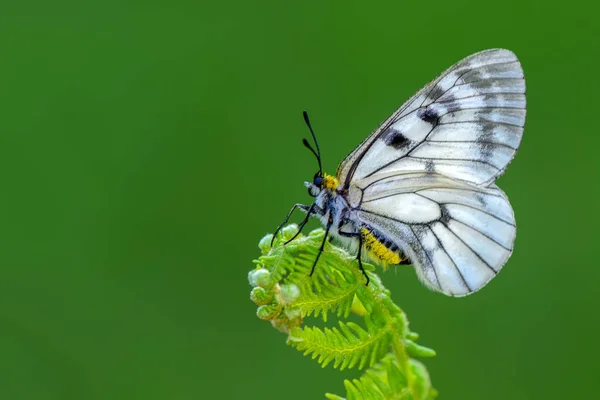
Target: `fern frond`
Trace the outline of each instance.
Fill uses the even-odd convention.
[[[317,317],[321,316],[325,323],[329,312],[333,312],[339,317],[347,318],[350,314],[357,287],[360,283],[350,277],[341,275],[329,275],[330,282],[326,285],[319,285],[319,291],[313,290],[313,283],[307,279],[301,279],[299,283],[300,295],[295,302],[295,306],[299,307],[302,311],[303,316],[312,316]]]
[[[311,354],[313,359],[318,358],[318,362],[324,367],[334,360],[334,368],[342,369],[357,367],[362,370],[365,366],[371,366],[379,359],[387,353],[390,345],[391,336],[387,331],[368,332],[358,325],[351,322],[344,323],[340,320],[338,328],[326,328],[322,329],[315,327],[296,328],[291,331],[288,339],[288,343],[306,355]]]
[[[423,400],[433,399],[437,392],[432,388],[427,371],[423,364],[409,357],[430,357],[435,355],[435,351],[416,343],[419,335],[409,330],[406,315],[391,299],[389,291],[383,286],[372,265],[363,263],[371,283],[365,286],[365,279],[356,262],[355,258],[342,249],[327,242],[312,277],[310,273],[324,236],[323,229],[315,230],[306,236],[300,235],[288,245],[283,244],[297,233],[297,226],[289,225],[282,230],[271,246],[272,235],[267,235],[258,243],[263,255],[254,263],[258,266],[248,274],[252,286],[251,299],[258,305],[257,316],[261,319],[270,321],[277,329],[288,334],[288,344],[319,362],[324,367],[330,364],[339,369],[369,367],[360,378],[345,382],[348,399],[400,399]],[[337,327],[306,326],[305,317],[319,317],[326,323],[329,314],[335,314],[340,319]],[[363,325],[346,320],[352,312],[362,318]],[[344,399],[335,395],[327,394],[328,399]]]
[[[374,366],[366,371],[359,379],[345,380],[344,383],[347,393],[347,399],[333,394],[326,394],[327,398],[333,400],[361,400],[365,399],[382,400],[396,400],[419,399],[432,400],[437,397],[437,391],[431,387],[428,375],[424,376],[417,375],[410,387],[405,375],[398,364],[397,360],[391,355],[386,355],[383,359]],[[416,369],[423,367],[418,361],[411,360],[411,368],[414,373]]]

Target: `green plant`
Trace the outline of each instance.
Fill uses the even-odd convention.
[[[372,265],[362,263],[370,279],[369,285],[365,285],[365,278],[359,268],[354,256],[349,255],[345,250],[327,243],[312,277],[309,274],[323,238],[324,232],[321,228],[305,236],[301,235],[287,245],[282,244],[297,232],[297,225],[289,225],[283,229],[271,246],[272,235],[265,236],[259,244],[262,254],[255,262],[256,268],[249,273],[249,280],[252,286],[251,298],[258,306],[257,315],[260,319],[270,321],[274,327],[288,335],[287,343],[307,355],[311,354],[323,367],[330,365],[341,370],[348,368],[367,369],[359,379],[345,380],[346,396],[348,400],[367,399],[434,399],[438,392],[432,388],[428,372],[423,364],[411,357],[431,357],[436,354],[433,350],[417,344],[418,335],[409,330],[408,321],[402,310],[392,302],[389,291],[384,288]],[[307,326],[308,317],[321,318],[325,324],[332,315],[338,318],[337,328]],[[349,321],[350,313],[362,317],[363,325]],[[332,394],[325,394],[328,399],[344,399]]]

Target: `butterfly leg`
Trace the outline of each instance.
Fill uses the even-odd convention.
[[[309,276],[312,276],[313,274],[318,261],[324,249],[324,247],[328,237],[329,231],[333,223],[334,222],[330,219],[326,227],[326,229],[324,237],[320,248],[316,258],[314,262],[310,273]]]
[[[365,286],[368,286],[370,279],[367,274],[362,264],[361,257],[361,253],[363,245],[363,238],[361,234],[358,235],[359,241],[358,253],[357,258],[359,266],[359,267],[366,279],[366,283]]]
[[[350,237],[358,237],[359,243],[357,258],[360,270],[365,277],[366,279],[366,284],[364,285],[368,286],[370,279],[365,270],[362,264],[361,255],[363,244],[363,239],[362,235],[358,232],[345,232],[341,230],[341,227],[342,223],[340,221],[340,226],[338,226],[338,232],[341,236]]]
[[[294,236],[284,243],[284,245],[286,245],[292,241],[299,235],[313,213],[323,213],[320,208],[313,203],[306,211],[306,215],[302,222],[301,223],[298,228],[298,230]]]
[[[310,217],[311,211],[313,206],[311,205],[310,207],[302,204],[295,204],[289,212],[284,220],[278,227],[275,231],[273,235],[273,237],[271,241],[271,246],[273,245],[275,238],[284,226],[286,224],[287,224],[290,218],[294,211],[298,208],[308,213],[305,219],[307,222],[309,215]],[[302,227],[307,223],[303,221]],[[300,228],[298,232],[300,232],[301,228]],[[297,235],[293,237],[295,238],[298,235],[296,234]],[[285,243],[287,244],[289,241]]]

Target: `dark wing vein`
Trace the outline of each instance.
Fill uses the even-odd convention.
[[[471,206],[466,204],[453,202],[440,202],[427,196],[417,192],[414,193],[414,194],[434,202],[440,205],[448,205],[446,204],[463,206],[469,208],[479,211],[513,227],[516,226],[512,223],[508,222],[501,218],[497,216],[479,208]],[[496,240],[480,230],[453,217],[452,218],[454,221],[463,225],[478,232],[500,246],[509,251],[513,250],[508,248]],[[429,190],[428,188],[423,190]]]
[[[444,251],[454,266],[456,270],[460,276],[463,282],[469,291],[471,292],[473,291],[471,287],[469,285],[464,277],[464,276],[451,256],[448,251],[447,251],[439,238],[433,230],[428,224],[427,227],[432,233],[435,237],[438,243],[440,248]]]
[[[503,147],[513,150],[517,150],[517,149],[506,144],[490,141],[468,140],[428,140],[427,143],[473,143],[485,145],[492,145],[496,146]]]
[[[491,270],[497,275],[497,271],[486,261],[468,244],[453,231],[452,230],[447,224],[441,221],[440,221],[446,228],[454,236],[461,242],[474,254]],[[456,221],[459,222],[461,221]]]
[[[465,124],[474,123],[489,122],[494,124],[495,125],[502,125],[506,126],[523,128],[525,126],[523,125],[513,124],[506,122],[489,121],[487,120],[483,121],[473,120],[466,120],[464,121],[441,122],[437,124],[439,125],[437,126],[446,125]],[[463,108],[462,107],[461,111],[465,109]],[[501,107],[504,108],[506,107]]]
[[[435,158],[427,157],[423,157],[406,155],[405,157],[410,158],[423,160],[440,161],[458,161],[475,162],[479,163],[486,164],[498,170],[500,170],[501,169],[492,164],[488,162],[482,160],[470,159],[447,158],[441,158],[437,157]]]
[[[433,269],[434,275],[435,275],[437,284],[441,291],[442,290],[443,290],[437,274],[437,271],[435,265],[429,255],[427,251],[421,242],[418,236],[410,225],[408,225],[416,240],[419,244]]]
[[[480,93],[467,96],[454,98],[446,100],[436,101],[435,104],[444,104],[451,103],[467,99],[480,97],[493,96],[516,95],[525,95],[521,92],[495,92],[493,93]],[[498,106],[495,108],[506,108],[508,107]],[[461,108],[462,111],[465,108]],[[481,107],[476,107],[479,108]]]
[[[457,205],[462,206],[476,210],[488,215],[498,220],[511,226],[515,227],[516,226],[512,223],[507,221],[487,211],[470,205],[456,202],[446,202],[440,203],[436,200],[432,199],[427,196],[417,192],[413,193],[427,199],[435,202],[441,205]]]

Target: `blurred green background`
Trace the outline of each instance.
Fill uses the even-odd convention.
[[[259,239],[277,226],[293,203],[310,201],[302,182],[311,178],[316,168],[313,156],[300,145],[307,133],[300,112],[308,108],[320,141],[327,171],[334,172],[338,161],[416,90],[459,59],[484,48],[503,47],[516,51],[526,72],[528,91],[528,120],[520,152],[499,183],[512,200],[519,228],[514,255],[498,278],[482,291],[465,299],[447,298],[421,287],[411,268],[391,269],[382,278],[421,336],[421,343],[437,350],[438,357],[425,361],[441,399],[597,399],[599,256],[599,189],[598,72],[600,30],[597,5],[589,1],[439,1],[421,2],[380,1],[226,2],[189,1],[15,2],[0,5],[0,333],[0,399],[320,399],[326,391],[344,395],[343,378],[357,375],[321,367],[285,344],[285,336],[256,318],[247,280]]]

